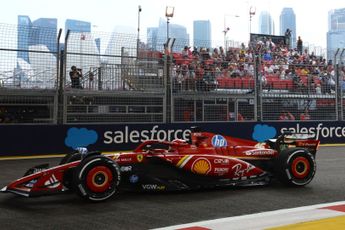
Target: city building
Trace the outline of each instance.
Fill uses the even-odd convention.
[[[334,60],[336,52],[338,48],[342,49],[345,48],[345,8],[341,8],[343,9],[336,9],[329,11],[328,16],[328,22],[327,43],[327,59],[329,60],[333,60],[334,62],[337,60]]]
[[[14,72],[13,83],[22,87],[48,87],[47,82],[51,82],[51,79],[47,79],[47,76],[52,76],[56,71],[57,32],[57,18],[40,18],[32,22],[29,16],[23,15],[18,15],[17,40],[17,56],[16,65]],[[46,60],[43,63],[42,60]]]
[[[65,34],[69,30],[73,32],[79,32],[77,33],[84,32],[91,32],[91,23],[89,22],[77,20],[71,19],[67,19],[65,22]]]
[[[274,24],[274,22],[269,12],[267,11],[263,11],[260,13],[259,20],[259,32],[260,34],[275,35]]]
[[[28,50],[30,46],[41,45],[46,46],[49,52],[56,53],[57,24],[57,18],[40,18],[32,22],[29,16],[19,15],[18,18],[17,44],[18,49],[24,51],[18,51],[17,58],[21,58],[28,63],[30,63]]]
[[[147,28],[147,45],[148,49],[154,50],[158,50],[157,49],[158,44],[157,46],[158,40],[157,42],[158,36],[158,27],[151,27]]]
[[[160,51],[164,50],[164,45],[167,41],[168,35],[169,37],[170,38],[175,38],[175,42],[172,51],[177,52],[181,52],[184,47],[185,46],[189,46],[190,41],[189,40],[189,35],[187,31],[186,27],[177,24],[167,23],[167,21],[161,18],[159,21],[159,25],[156,30],[152,27],[147,30],[147,36],[148,40],[147,43],[152,45],[151,49]],[[169,36],[168,34],[169,31]]]
[[[285,35],[286,30],[289,29],[291,32],[291,42],[290,44],[292,48],[295,48],[296,46],[297,37],[296,36],[296,17],[294,12],[292,8],[283,8],[281,13],[280,16],[280,35]]]
[[[211,24],[209,20],[197,20],[193,22],[193,43],[194,47],[202,47],[211,48]]]

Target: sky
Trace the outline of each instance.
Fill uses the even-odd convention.
[[[230,27],[230,31],[227,34],[227,39],[246,42],[249,37],[249,8],[255,9],[256,13],[252,18],[251,25],[251,31],[258,34],[258,20],[261,11],[265,10],[270,12],[275,24],[276,35],[279,35],[279,15],[284,7],[293,7],[296,17],[297,36],[301,36],[302,40],[307,44],[326,48],[326,34],[328,30],[328,12],[333,9],[345,8],[345,0],[321,0],[317,1],[305,0],[200,0],[129,0],[125,1],[113,0],[100,0],[96,1],[92,0],[85,1],[75,0],[61,0],[57,1],[45,0],[12,0],[6,2],[0,11],[0,23],[13,24],[17,24],[17,15],[28,15],[32,21],[41,18],[58,18],[58,27],[64,29],[64,23],[66,19],[74,19],[88,21],[92,23],[92,30],[107,32],[111,32],[116,28],[122,28],[127,27],[125,31],[137,33],[139,13],[138,12],[138,6],[140,5],[142,9],[140,16],[140,36],[146,35],[146,27],[157,27],[159,22],[159,18],[165,18],[165,10],[166,6],[173,6],[175,10],[173,18],[170,19],[170,23],[184,25],[192,38],[194,20],[210,20],[212,31],[212,40],[217,41],[223,41],[223,31],[225,27]]]

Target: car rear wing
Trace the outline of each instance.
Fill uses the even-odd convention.
[[[311,133],[294,133],[290,131],[285,131],[276,139],[271,139],[266,142],[271,148],[275,148],[276,150],[281,151],[287,148],[298,147],[308,149],[314,156],[319,147],[320,141],[315,139],[315,134]]]

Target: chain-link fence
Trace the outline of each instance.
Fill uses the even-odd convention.
[[[67,31],[65,35],[47,28],[1,25],[0,32],[0,121],[7,124],[22,123],[57,123],[61,124],[130,123],[199,122],[306,120],[345,120],[343,94],[345,69],[343,63],[344,48],[339,49],[331,64],[325,58],[307,50],[301,52],[276,44],[259,41],[248,46],[241,44],[225,48],[221,47],[204,47],[190,48],[187,41],[179,40],[173,49],[163,49],[164,43],[162,39],[138,39],[136,35],[115,33]]]

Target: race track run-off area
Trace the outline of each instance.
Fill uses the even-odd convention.
[[[313,229],[335,229],[337,223],[344,226],[345,184],[345,147],[329,147],[321,146],[316,158],[317,168],[314,180],[307,186],[300,188],[289,188],[276,181],[267,186],[239,188],[210,189],[199,191],[162,193],[121,193],[105,202],[97,203],[86,202],[74,194],[68,194],[31,198],[18,197],[12,194],[0,194],[0,217],[1,229],[141,229],[153,229],[157,228],[178,229],[276,229],[307,229],[306,224],[312,224]],[[21,176],[32,166],[48,162],[52,165],[56,165],[61,158],[44,159],[0,160],[0,186],[2,187]]]

